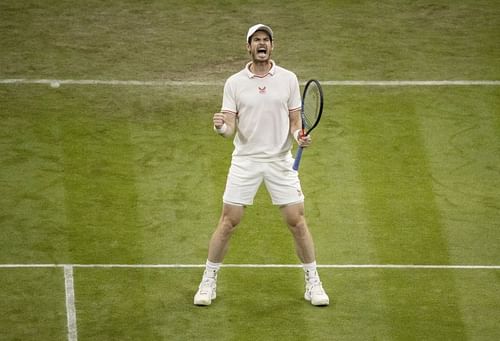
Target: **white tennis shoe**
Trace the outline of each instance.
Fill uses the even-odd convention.
[[[194,304],[201,306],[206,306],[210,305],[212,301],[216,298],[216,278],[208,278],[204,277],[200,283],[199,288],[194,297]]]
[[[309,301],[312,305],[317,306],[325,306],[329,305],[329,298],[322,286],[321,282],[312,282],[306,281],[306,288],[304,298]]]

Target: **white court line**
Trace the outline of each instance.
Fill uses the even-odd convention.
[[[66,277],[66,271],[71,270],[71,277],[73,268],[171,268],[175,269],[188,268],[204,268],[206,264],[0,264],[0,268],[64,268]],[[433,265],[421,264],[318,264],[317,268],[340,268],[355,269],[359,268],[364,269],[473,269],[500,270],[500,265],[444,265],[437,264]],[[303,265],[297,264],[223,264],[222,267],[229,268],[299,268]]]
[[[66,298],[67,323],[68,337],[68,341],[77,341],[77,330],[76,313],[75,298],[74,285],[73,270],[73,266],[69,265],[64,265],[65,290]]]
[[[463,86],[492,85],[496,86],[500,85],[500,81],[494,80],[425,80],[421,81],[403,80],[381,81],[363,81],[365,80],[357,81],[330,81],[321,81],[322,85],[352,86]]]
[[[0,79],[0,84],[27,84],[66,85],[107,85],[130,86],[222,86],[225,81],[184,81],[162,80],[150,81],[128,80],[88,80],[66,79],[37,79],[16,78],[12,79]],[[331,85],[340,86],[496,86],[500,85],[500,80],[383,80],[379,81],[371,80],[320,80],[321,84],[327,86]],[[301,82],[302,85],[306,82]]]

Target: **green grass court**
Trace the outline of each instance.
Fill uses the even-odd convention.
[[[290,2],[229,1],[21,1],[5,0],[0,7],[0,340],[500,340],[500,101],[500,6],[493,0],[346,1],[342,0]],[[221,107],[223,80],[243,67],[247,59],[244,40],[247,28],[260,21],[275,29],[274,61],[296,73],[302,82],[314,77],[324,81],[492,81],[488,84],[379,86],[375,85],[325,85],[325,115],[301,164],[301,179],[306,197],[306,214],[315,240],[322,281],[332,301],[328,308],[315,308],[303,299],[303,274],[295,255],[291,236],[263,187],[232,240],[226,265],[258,265],[254,267],[227,266],[220,273],[216,302],[206,309],[191,304],[205,263],[208,240],[217,222],[233,143],[212,133],[211,115]],[[62,83],[58,89],[34,80],[99,80],[105,84]],[[74,311],[67,307],[69,278],[63,265],[73,266]],[[135,84],[111,85],[110,81],[140,81]],[[176,81],[162,85],[144,85],[151,81]],[[76,317],[76,328],[67,320]]]

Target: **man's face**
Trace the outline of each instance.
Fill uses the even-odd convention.
[[[270,59],[273,46],[272,42],[268,34],[264,31],[258,31],[253,34],[251,38],[249,44],[247,44],[247,49],[251,56],[254,62],[265,62]]]

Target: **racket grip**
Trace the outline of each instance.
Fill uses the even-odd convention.
[[[292,170],[298,171],[300,162],[301,160],[303,149],[302,147],[299,147],[296,154],[294,163],[292,168],[294,169]]]

